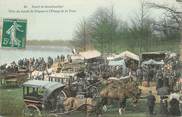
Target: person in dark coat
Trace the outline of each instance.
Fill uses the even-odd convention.
[[[139,67],[136,72],[138,80],[140,84],[141,85],[142,85],[143,77],[143,75],[141,67]]]
[[[149,86],[149,81],[148,83],[149,79],[148,74],[148,70],[147,69],[149,68],[145,68],[143,71],[143,80],[147,82],[147,86]]]
[[[154,72],[153,68],[149,68],[149,80],[152,81],[154,77]]]
[[[168,112],[168,102],[167,101],[168,97],[166,96],[161,96],[160,99],[160,114],[164,116],[167,116]]]
[[[157,80],[156,89],[157,90],[162,87],[163,87],[163,79],[159,77]]]
[[[181,104],[179,104],[181,116],[182,116],[182,95],[180,95],[179,99],[179,103]],[[182,93],[182,91],[179,92]]]
[[[154,114],[154,110],[156,99],[155,97],[152,93],[152,91],[149,91],[149,95],[147,97],[147,103],[149,111],[149,114],[152,115]]]
[[[170,115],[175,116],[180,116],[180,113],[179,102],[176,98],[172,98],[170,102],[169,101],[170,107],[169,109]]]
[[[127,98],[125,96],[125,98],[121,100],[119,104],[120,106],[119,110],[119,114],[122,115],[125,111]]]
[[[169,78],[168,74],[165,74],[164,78],[163,76],[163,85],[164,87],[168,87],[169,89]]]

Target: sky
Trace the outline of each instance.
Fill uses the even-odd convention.
[[[43,39],[50,40],[55,40],[60,39],[65,40],[69,40],[73,38],[74,32],[79,22],[84,18],[88,18],[100,7],[105,7],[109,8],[113,5],[116,14],[119,18],[125,21],[129,20],[131,18],[139,11],[141,0],[0,0],[0,20],[4,19],[5,18],[10,18],[27,19],[28,22],[27,27],[27,39],[30,40],[45,40]],[[167,4],[174,5],[176,4],[175,0],[149,0],[150,2],[152,1],[161,4]],[[52,12],[46,13],[42,11],[44,11],[51,10],[51,9],[55,10],[59,10],[59,13]],[[69,12],[63,12],[65,13],[60,12],[63,10],[67,10]],[[45,8],[45,6],[48,6],[52,8]],[[44,8],[38,8],[42,6],[44,6]],[[35,12],[30,12],[30,10],[34,11]],[[16,11],[20,11],[19,13]]]

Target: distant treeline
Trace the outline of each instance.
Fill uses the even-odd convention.
[[[120,52],[124,50],[129,50],[138,53],[149,51],[179,51],[180,41],[181,35],[180,33],[182,29],[181,23],[180,22],[182,18],[176,19],[180,16],[174,11],[166,6],[160,6],[156,4],[151,3],[151,4],[145,2],[141,0],[141,8],[131,17],[129,17],[127,21],[123,21],[121,17],[115,11],[113,6],[110,8],[99,8],[90,16],[81,20],[76,29],[75,32],[74,38],[77,43],[73,44],[80,49],[85,50],[92,48],[95,48],[99,50],[104,53],[110,53],[114,52],[116,53]],[[152,9],[159,9],[165,11],[158,16],[158,21],[156,15],[154,18],[151,14],[153,13]]]
[[[72,47],[72,45],[73,41],[71,40],[27,40],[27,44],[28,46],[33,45],[38,45],[53,46],[63,46]]]

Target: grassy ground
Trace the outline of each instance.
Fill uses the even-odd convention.
[[[20,116],[23,108],[22,92],[22,89],[21,88],[17,88],[5,89],[1,88],[0,91],[0,115],[14,115],[14,117],[15,117],[16,114],[18,116],[16,117]]]
[[[20,88],[10,88],[12,89],[4,88],[0,88],[0,115],[2,115],[10,117],[21,117],[23,108],[24,108],[24,105],[22,97],[22,89]],[[146,117],[147,115],[147,110],[146,101],[147,100],[143,99],[142,100],[141,99],[137,105],[137,108],[132,107],[131,103],[128,101],[127,105],[127,109],[126,113],[121,117]],[[113,107],[109,107],[109,112],[104,113],[103,116],[104,117],[119,117],[118,112],[118,110],[115,105],[114,107],[112,106]],[[85,113],[83,112],[75,112],[69,115],[61,116],[64,117],[85,117]],[[159,111],[159,106],[158,103],[155,109],[156,113],[160,112]],[[94,115],[91,115],[91,117],[94,117]]]

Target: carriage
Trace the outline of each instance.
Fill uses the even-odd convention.
[[[64,102],[60,103],[61,99],[63,101],[65,98],[65,96],[63,92],[62,91],[65,85],[61,83],[55,82],[46,81],[36,80],[29,80],[23,84],[23,97],[25,105],[25,107],[23,111],[23,115],[26,117],[36,117],[44,115],[48,115],[49,113],[61,111],[61,110],[57,108]]]
[[[26,73],[12,73],[10,74],[5,74],[0,77],[0,80],[1,86],[21,86],[26,80],[27,82],[28,76],[28,74]]]

